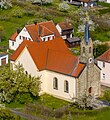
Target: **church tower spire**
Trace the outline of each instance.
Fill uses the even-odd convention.
[[[86,14],[86,20],[85,25],[84,36],[81,42],[81,47],[80,58],[80,62],[85,63],[89,62],[88,61],[92,62],[93,58],[93,45],[92,40],[90,36],[89,29],[89,22],[88,24],[89,18],[87,11]]]

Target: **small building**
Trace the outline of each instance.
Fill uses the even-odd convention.
[[[23,41],[26,40],[36,42],[43,42],[53,40],[53,39],[61,37],[57,29],[56,28],[55,23],[54,25],[53,21],[50,21],[38,23],[35,21],[34,24],[26,25],[25,26],[22,30],[18,29],[17,32],[16,32],[10,37],[9,42],[9,48],[13,50],[16,50]]]
[[[70,46],[70,48],[75,46],[79,46],[81,41],[80,38],[76,37],[71,37],[73,38],[68,38],[65,40],[65,44],[66,43],[69,48]]]
[[[97,4],[97,0],[68,0],[68,3],[71,4],[78,6],[91,7],[98,5]]]
[[[100,79],[101,83],[102,86],[110,87],[110,49],[105,52],[100,56],[96,59],[98,67],[102,68],[101,69],[101,78],[100,76],[101,80]]]
[[[0,54],[0,66],[7,64],[8,64],[8,55],[6,54]]]
[[[72,34],[74,30],[73,31],[73,27],[72,24],[71,24],[67,22],[61,22],[57,24],[56,27],[60,34],[64,40],[68,38],[72,38]]]
[[[98,0],[101,2],[110,3],[110,0]]]

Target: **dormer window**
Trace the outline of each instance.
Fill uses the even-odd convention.
[[[50,40],[50,37],[48,37],[48,40]]]
[[[45,38],[43,38],[43,42],[45,42]]]

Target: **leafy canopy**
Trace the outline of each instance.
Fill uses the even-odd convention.
[[[17,70],[14,71],[8,67],[6,68],[5,66],[0,72],[0,101],[3,102],[10,102],[15,101],[16,97],[18,98],[18,96],[21,96],[22,98],[22,95],[27,94],[33,97],[37,97],[40,90],[40,77],[36,78],[37,77],[31,77],[33,76],[24,73],[24,67],[23,69],[22,65],[18,64],[20,65],[15,65],[15,69]]]

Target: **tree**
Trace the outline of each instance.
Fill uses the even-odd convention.
[[[33,3],[40,3],[41,5],[49,3],[52,3],[54,1],[52,0],[32,0]]]
[[[60,11],[64,11],[65,12],[66,10],[67,12],[70,7],[67,3],[68,2],[63,2],[59,4],[59,9]]]
[[[98,45],[94,45],[94,57],[96,58],[102,54],[109,49],[109,46],[106,44],[96,44]]]
[[[3,102],[8,102],[15,101],[16,97],[18,100],[18,95],[22,97],[25,94],[31,97],[31,96],[33,97],[37,97],[39,93],[40,89],[40,77],[36,78],[37,77],[31,77],[33,76],[24,73],[24,67],[23,69],[22,65],[19,64],[15,66],[16,70],[15,71],[11,70],[10,69],[9,67],[5,68],[4,67],[0,73],[0,101]],[[27,97],[25,96],[24,96],[25,98]],[[26,99],[27,101],[29,100],[27,99]]]

